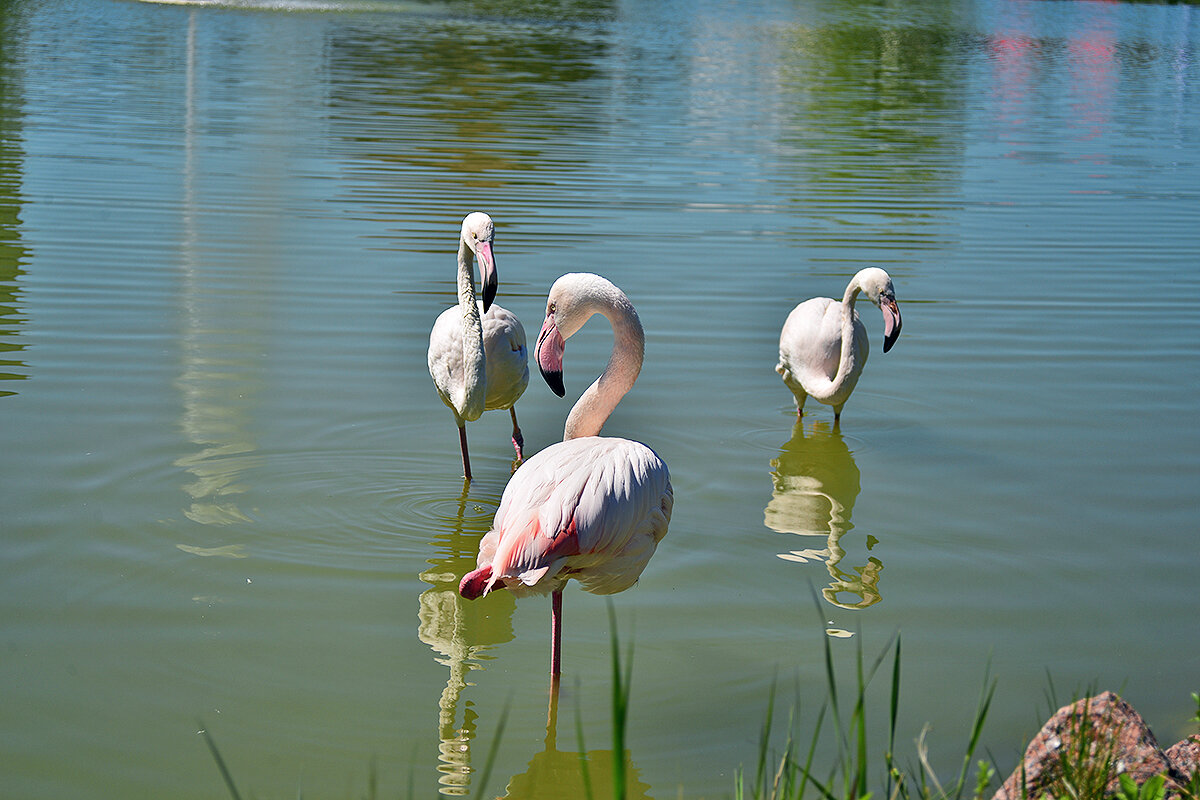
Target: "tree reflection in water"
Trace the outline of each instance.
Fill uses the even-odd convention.
[[[803,418],[797,418],[789,441],[782,446],[779,456],[771,461],[773,494],[763,514],[766,526],[777,532],[822,538],[824,546],[791,550],[777,555],[782,559],[801,563],[823,561],[832,581],[821,591],[828,603],[847,609],[862,609],[881,601],[878,583],[883,565],[879,559],[869,556],[866,564],[846,570],[839,566],[847,554],[840,541],[852,529],[851,514],[860,489],[860,471],[839,430],[824,422],[814,422],[811,431],[806,432]],[[877,540],[872,536],[866,536],[867,550],[872,549]]]

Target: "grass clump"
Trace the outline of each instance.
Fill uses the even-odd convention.
[[[762,732],[754,780],[746,787],[744,774],[740,769],[735,779],[735,800],[799,800],[807,796],[832,800],[866,800],[877,796],[892,800],[960,800],[968,788],[968,775],[995,690],[995,682],[985,680],[961,766],[954,782],[944,787],[929,763],[924,730],[916,743],[919,766],[905,770],[894,754],[900,690],[901,639],[897,634],[867,669],[860,644],[856,650],[854,694],[842,697],[834,667],[832,650],[828,637],[824,639],[825,672],[829,695],[818,711],[811,736],[803,752],[793,733],[798,709],[793,708],[782,750],[774,754],[769,743],[776,694],[773,686]],[[867,687],[891,652],[891,671],[886,748],[880,761],[871,757],[867,734]],[[996,775],[993,765],[980,760],[971,798],[982,798]],[[831,767],[820,773],[814,766],[815,754],[823,736],[832,739],[836,747]]]

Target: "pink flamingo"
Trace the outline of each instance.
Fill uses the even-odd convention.
[[[552,594],[551,675],[556,681],[561,672],[562,591],[569,578],[576,578],[589,593],[614,594],[634,585],[667,530],[674,503],[667,465],[646,445],[626,439],[599,436],[604,422],[635,382],[643,363],[644,333],[638,315],[626,295],[608,280],[594,274],[577,273],[561,276],[550,289],[545,319],[535,347],[535,357],[545,379],[557,396],[565,393],[562,370],[565,342],[595,313],[603,314],[611,323],[614,335],[612,354],[603,373],[581,396],[567,417],[564,439],[532,456],[517,471],[505,489],[491,529],[481,540],[477,568],[462,579],[459,594],[471,600],[503,587],[518,595]]]
[[[839,421],[842,409],[855,387],[869,355],[867,332],[854,307],[859,292],[865,292],[869,300],[881,309],[884,319],[883,353],[887,353],[899,337],[902,321],[890,276],[882,269],[871,267],[859,271],[849,282],[841,302],[825,297],[812,298],[796,306],[786,320],[781,333],[777,371],[796,398],[798,416],[802,415],[805,402],[809,395],[834,409],[835,423]]]
[[[494,223],[484,212],[473,212],[465,217],[461,229],[458,259],[458,305],[447,309],[438,316],[432,329],[427,359],[430,373],[440,397],[453,413],[458,428],[465,480],[472,480],[465,426],[466,422],[478,419],[485,410],[509,409],[513,424],[512,441],[518,462],[522,459],[523,438],[515,415],[515,404],[527,387],[529,376],[527,363],[525,330],[514,314],[492,302],[497,289],[497,275],[493,251]],[[478,302],[475,297],[473,260],[479,259],[483,302]]]

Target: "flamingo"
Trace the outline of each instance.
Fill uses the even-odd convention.
[[[429,370],[441,399],[452,411],[458,428],[465,480],[472,480],[465,424],[478,419],[485,410],[509,409],[513,425],[512,442],[518,463],[522,460],[523,437],[515,414],[515,404],[527,387],[529,378],[525,330],[515,315],[492,302],[496,294],[497,276],[493,251],[494,223],[485,212],[472,212],[463,219],[458,256],[458,306],[447,309],[438,316],[431,331],[428,358]],[[473,263],[475,257],[479,258],[483,301],[476,302]]]
[[[870,353],[866,329],[854,308],[855,299],[861,291],[882,311],[884,322],[883,352],[887,353],[899,337],[902,321],[890,275],[882,269],[871,267],[859,271],[849,282],[841,302],[825,297],[812,298],[797,305],[790,313],[782,328],[779,348],[780,354],[776,370],[795,396],[798,416],[802,416],[805,402],[810,395],[820,402],[833,407],[837,424],[844,405],[854,390]]]
[[[565,342],[594,314],[603,314],[612,324],[615,344],[604,372],[581,396],[567,416],[563,441],[547,447],[524,463],[506,486],[491,529],[481,540],[476,569],[462,578],[459,591],[464,598],[474,599],[504,587],[517,596],[552,594],[551,676],[556,686],[561,670],[562,592],[569,578],[576,578],[587,592],[612,595],[634,585],[667,530],[673,505],[673,492],[666,464],[645,444],[621,438],[599,436],[604,422],[635,382],[643,363],[644,331],[629,297],[605,278],[592,274],[574,273],[559,277],[549,292],[545,319],[535,347],[535,358],[546,382],[559,397],[565,394],[562,371]]]

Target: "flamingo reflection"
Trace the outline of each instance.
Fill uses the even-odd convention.
[[[563,797],[617,797],[615,791],[614,750],[589,750],[581,756],[579,752],[558,750],[557,745],[557,719],[559,700],[559,682],[552,682],[545,744],[545,749],[533,756],[525,772],[512,777],[501,800],[556,800]],[[625,790],[620,796],[633,800],[648,800],[650,787],[639,780],[637,772],[632,765],[630,752],[627,748],[620,756],[624,761]]]
[[[777,532],[817,538],[813,543],[824,545],[791,550],[777,555],[780,559],[801,563],[823,561],[832,580],[821,592],[829,603],[845,609],[864,609],[882,600],[877,586],[883,564],[875,557],[868,557],[866,564],[846,570],[839,566],[847,554],[840,541],[853,528],[851,513],[861,487],[860,472],[839,430],[824,422],[815,422],[807,432],[803,419],[796,419],[790,440],[781,449],[779,456],[771,461],[773,494],[764,514],[766,526]],[[866,536],[867,550],[872,549],[877,540],[872,536]]]
[[[476,715],[468,700],[459,724],[459,709],[471,670],[481,669],[488,649],[514,639],[511,621],[516,601],[505,593],[485,606],[469,603],[458,595],[458,577],[473,567],[478,540],[489,527],[494,504],[468,516],[468,499],[465,491],[458,501],[457,515],[436,526],[439,532],[434,542],[439,552],[438,557],[430,560],[431,567],[419,576],[432,586],[419,597],[419,638],[439,655],[435,661],[449,668],[449,676],[438,702],[439,793],[446,796],[465,796],[469,794],[471,773],[471,744],[476,734]]]

